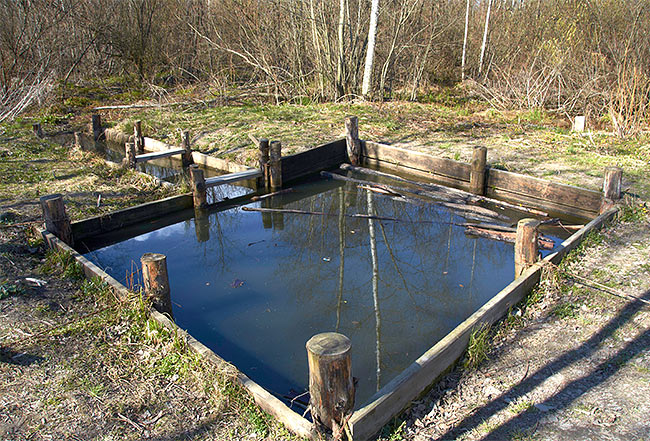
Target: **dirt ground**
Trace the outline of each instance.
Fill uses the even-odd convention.
[[[28,126],[3,133],[0,157],[3,177],[0,187],[0,440],[116,440],[120,439],[187,440],[282,440],[294,437],[252,404],[245,394],[231,382],[229,372],[217,372],[188,351],[178,339],[153,324],[145,315],[146,306],[136,301],[119,303],[100,285],[80,281],[78,271],[64,256],[47,254],[41,241],[31,233],[31,222],[39,222],[38,196],[55,190],[71,198],[70,216],[81,218],[169,195],[169,191],[137,175],[107,168],[88,155],[31,138]],[[469,369],[459,364],[399,418],[384,428],[380,440],[505,439],[519,440],[584,439],[641,440],[650,438],[650,306],[628,296],[650,299],[650,225],[646,207],[633,204],[615,223],[594,235],[557,270],[549,268],[541,286],[486,335],[486,360]],[[458,156],[465,155],[469,144],[459,142]],[[589,182],[597,178],[571,170]],[[543,169],[533,173],[544,177]]]

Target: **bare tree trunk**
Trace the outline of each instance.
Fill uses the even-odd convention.
[[[486,14],[486,18],[485,23],[483,39],[479,63],[479,76],[482,72],[482,69],[487,41],[489,25],[490,14],[491,10],[491,0],[488,0],[488,6]]]
[[[374,58],[375,44],[377,25],[379,10],[379,0],[372,0],[371,14],[370,19],[368,35],[368,42],[362,87],[362,95],[367,96],[370,90],[370,86],[372,70]]]
[[[321,99],[324,98],[324,75],[323,68],[321,47],[317,29],[315,12],[314,9],[314,1],[310,0],[310,17],[312,30],[312,34],[313,44],[315,52],[315,63],[317,71],[318,80],[319,84],[319,94]]]
[[[339,98],[345,94],[344,75],[345,77],[344,68],[344,28],[346,5],[346,0],[340,0],[339,10],[338,33],[338,48],[337,71],[336,84],[337,94],[336,98]]]
[[[467,43],[468,37],[469,13],[470,9],[470,0],[467,0],[466,8],[465,21],[465,25],[463,45],[462,55],[461,68],[461,80],[465,79],[466,54]]]

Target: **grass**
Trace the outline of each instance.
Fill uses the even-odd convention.
[[[482,362],[487,359],[490,346],[488,339],[490,332],[490,328],[484,324],[473,330],[470,336],[465,359],[463,363],[464,367],[469,370],[476,369],[480,364]]]

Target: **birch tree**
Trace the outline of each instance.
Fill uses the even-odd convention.
[[[371,77],[374,58],[376,33],[379,10],[379,0],[372,0],[371,13],[368,34],[368,42],[366,55],[362,88],[362,96],[368,96],[370,89]]]
[[[491,8],[491,0],[488,0],[488,4],[484,29],[484,33],[483,38],[481,50],[479,64],[479,77],[482,72],[484,58],[487,41],[489,25],[490,16]]]

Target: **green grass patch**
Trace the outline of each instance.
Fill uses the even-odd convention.
[[[485,360],[487,360],[490,346],[488,340],[490,329],[487,325],[483,324],[473,330],[470,336],[465,359],[463,364],[466,369],[475,369]]]

